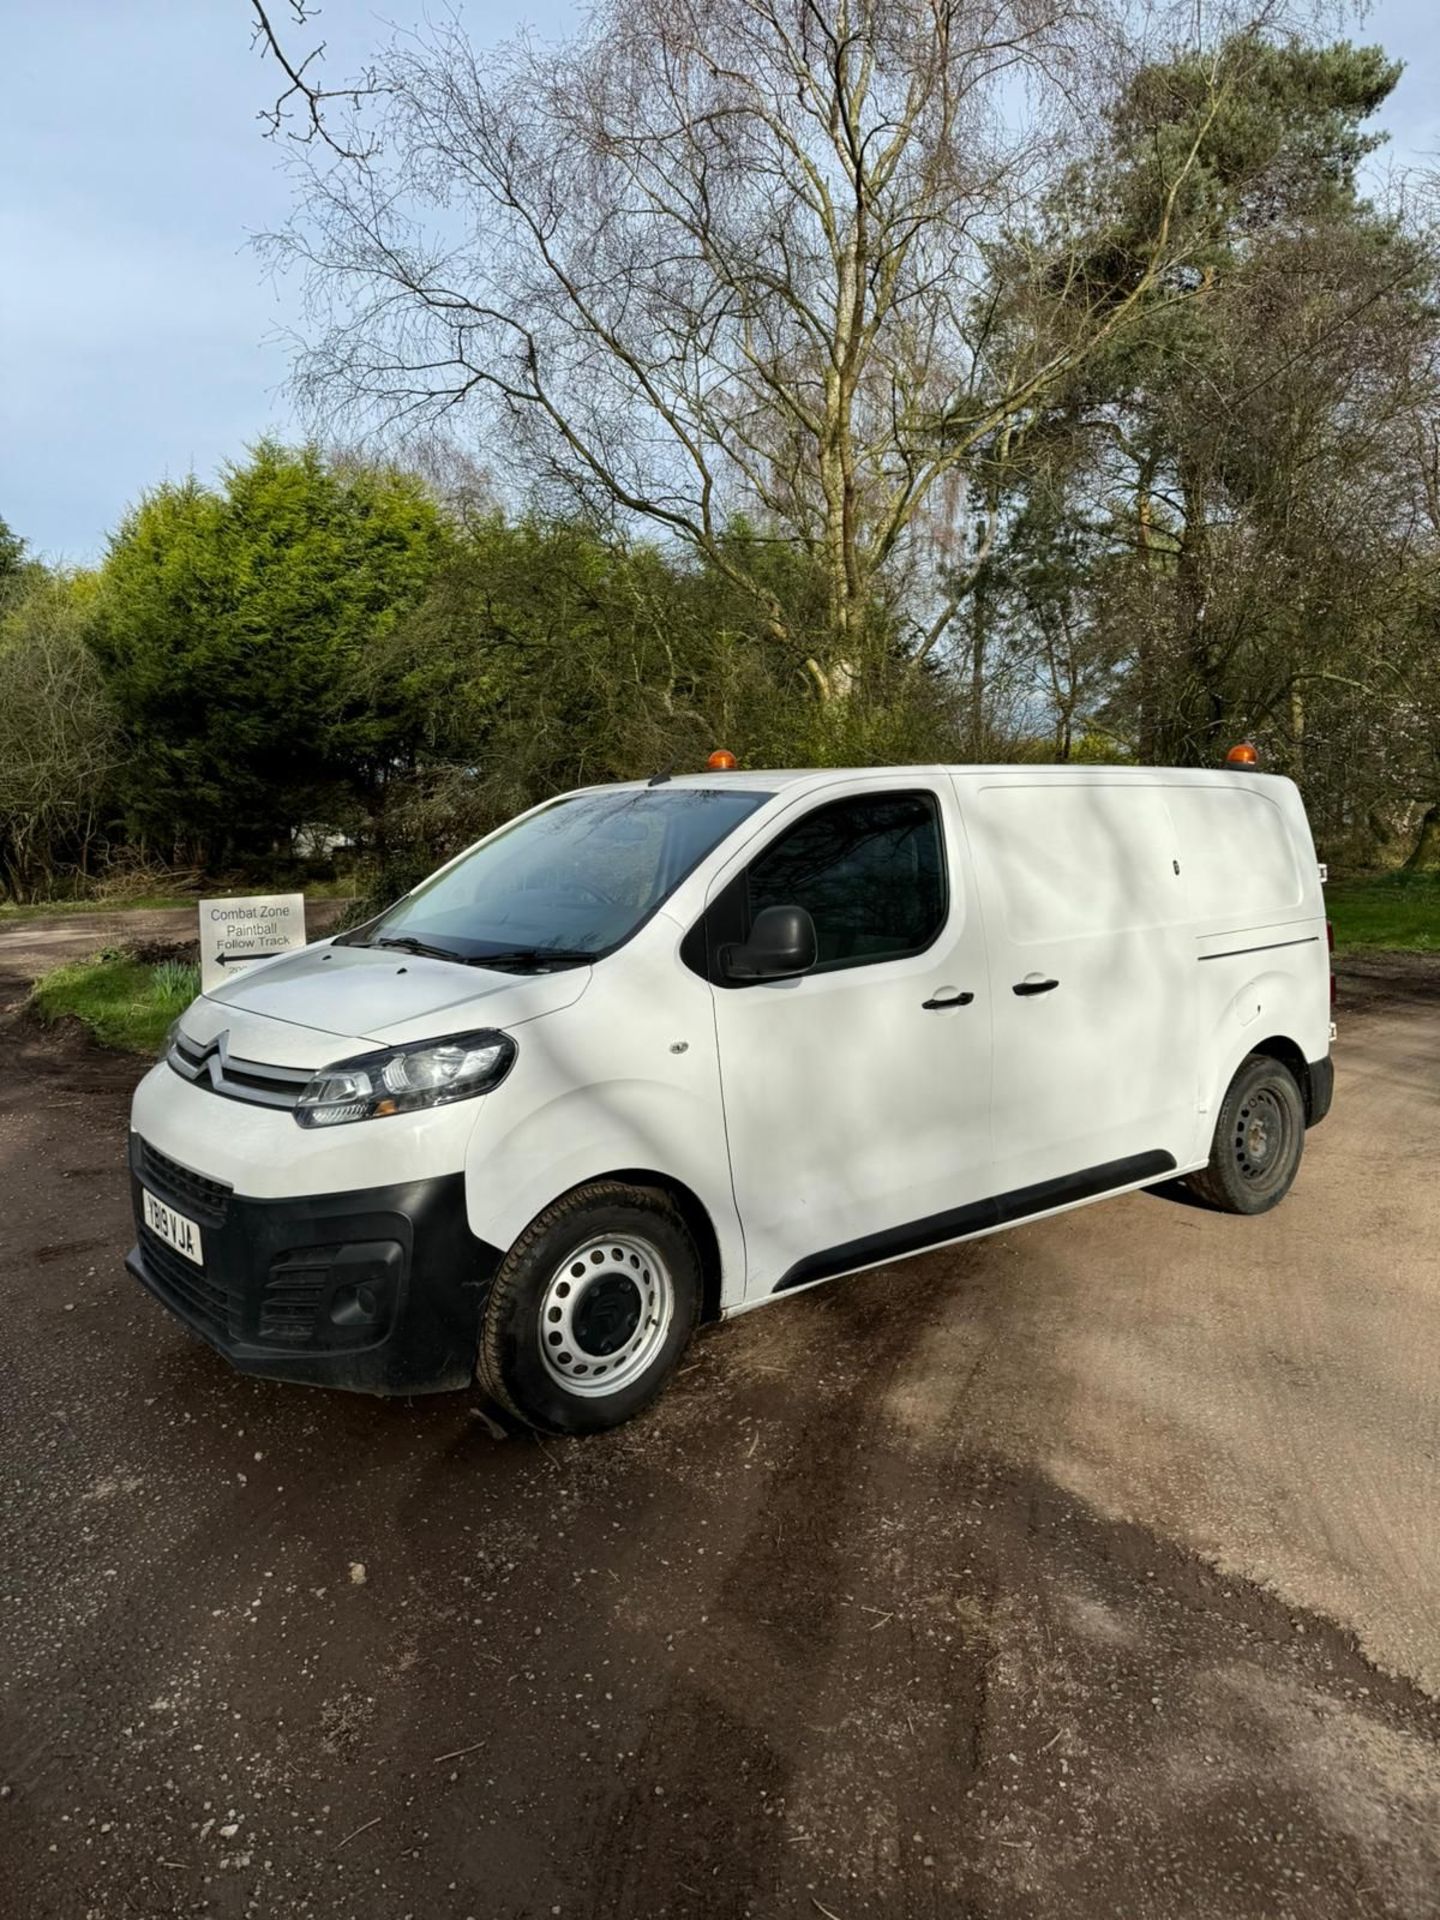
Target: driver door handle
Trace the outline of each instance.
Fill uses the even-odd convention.
[[[1058,987],[1059,983],[1057,979],[1044,977],[1033,973],[1020,982],[1014,984],[1012,990],[1015,995],[1023,997],[1046,993]]]
[[[974,992],[966,991],[956,992],[942,989],[938,994],[922,1003],[922,1010],[941,1010],[966,1006],[974,1001]]]

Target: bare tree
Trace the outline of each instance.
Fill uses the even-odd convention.
[[[309,269],[319,334],[300,362],[302,383],[316,400],[393,428],[475,408],[527,464],[610,511],[641,516],[685,540],[761,605],[770,636],[805,667],[822,699],[840,697],[886,655],[897,594],[911,589],[913,660],[940,645],[993,535],[993,475],[1053,387],[1155,301],[1195,297],[1175,209],[1208,124],[1173,162],[1151,229],[1117,281],[1097,283],[1060,226],[1029,253],[1019,213],[1047,186],[1053,222],[1064,202],[1053,187],[1125,64],[1120,11],[1061,0],[607,0],[580,41],[553,50],[524,40],[494,55],[475,50],[456,26],[390,50],[375,76],[383,95],[373,147],[353,132],[335,143],[368,162],[306,165],[297,219],[274,246]],[[724,536],[737,509],[808,556],[824,582],[824,631],[800,633],[781,597]],[[1013,288],[1001,322],[990,269],[995,245],[1007,234],[1007,266],[1046,282],[1045,325],[1019,330]],[[954,566],[943,535],[957,516],[976,531],[969,566]],[[1053,298],[1055,275],[1073,277],[1066,299]]]

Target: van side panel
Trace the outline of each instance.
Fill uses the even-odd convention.
[[[577,1004],[518,1029],[519,1055],[499,1098],[480,1102],[466,1160],[467,1216],[473,1233],[496,1248],[507,1250],[544,1207],[574,1188],[613,1171],[647,1171],[688,1188],[704,1207],[716,1234],[721,1264],[721,1306],[729,1311],[744,1293],[744,1243],[731,1189],[710,990],[677,956],[682,928],[663,911],[626,948],[621,962],[595,968],[589,989]]]
[[[1197,1094],[1201,1151],[1208,1154],[1217,1109],[1239,1065],[1258,1045],[1288,1043],[1310,1064],[1327,1061],[1329,1050],[1329,963],[1324,902],[1311,834],[1298,791],[1290,780],[1264,775],[1212,774],[1174,783],[1167,792],[1191,904],[1199,1014]]]
[[[995,1043],[993,1125],[997,1184],[1005,1192],[1073,1176],[1085,1168],[1162,1154],[1178,1167],[1194,1163],[1196,991],[1186,903],[1160,776],[1140,779],[1117,770],[956,774],[956,784],[975,851],[990,955]]]
[[[1302,855],[1284,789],[1295,795],[1292,784],[1269,779],[1269,791],[1259,791],[1232,778],[1232,785],[1192,784],[1166,786],[1166,804],[1176,830],[1189,914],[1199,928],[1227,925],[1253,926],[1294,917],[1304,910],[1305,892]],[[1314,868],[1313,847],[1308,847],[1308,864]]]
[[[1028,1191],[1096,1167],[1159,1156],[1186,1172],[1208,1159],[1216,1109],[1240,1061],[1261,1041],[1280,1039],[1314,1062],[1328,1056],[1328,971],[1323,904],[1308,826],[1295,787],[1276,777],[1164,770],[948,769],[973,854],[977,915],[989,954],[988,982],[974,969],[975,1016],[994,1019],[994,1191]],[[499,1100],[480,1102],[465,1171],[470,1229],[503,1250],[559,1195],[613,1169],[648,1169],[689,1189],[706,1209],[719,1243],[724,1311],[746,1304],[747,1246],[731,1181],[712,990],[679,959],[678,945],[724,860],[705,865],[625,951],[623,963],[597,968],[583,1000],[520,1028],[520,1056]],[[757,1246],[747,1256],[765,1298],[777,1263]],[[761,840],[787,808],[778,806],[751,824],[749,841]],[[1031,975],[1058,981],[1053,992],[1015,995]],[[764,1074],[781,1077],[793,1063],[779,1049]],[[790,807],[819,796],[807,788],[786,793]],[[830,1244],[820,1221],[811,1253]],[[787,1151],[783,1128],[772,1139],[778,1157]]]

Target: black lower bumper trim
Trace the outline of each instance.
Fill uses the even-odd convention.
[[[202,1268],[153,1233],[144,1220],[141,1184],[184,1215],[190,1194],[167,1190],[162,1161],[131,1136],[131,1171],[138,1242],[125,1261],[133,1277],[242,1373],[392,1396],[462,1388],[472,1379],[480,1310],[500,1252],[469,1232],[462,1174],[350,1192],[266,1201],[230,1195],[221,1223],[201,1223]]]
[[[1332,1059],[1328,1055],[1318,1061],[1307,1062],[1308,1080],[1308,1090],[1306,1118],[1308,1127],[1313,1127],[1325,1118],[1331,1108],[1334,1086],[1334,1068]]]
[[[785,1273],[772,1291],[783,1291],[906,1256],[1062,1206],[1089,1199],[1145,1181],[1163,1179],[1177,1168],[1173,1156],[1162,1150],[1152,1150],[1017,1189],[847,1243],[802,1259]]]

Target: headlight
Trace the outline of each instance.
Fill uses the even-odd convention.
[[[301,1091],[294,1111],[297,1122],[307,1128],[330,1126],[444,1105],[488,1092],[504,1079],[518,1051],[512,1038],[498,1031],[486,1030],[403,1046],[335,1064],[316,1074]]]

